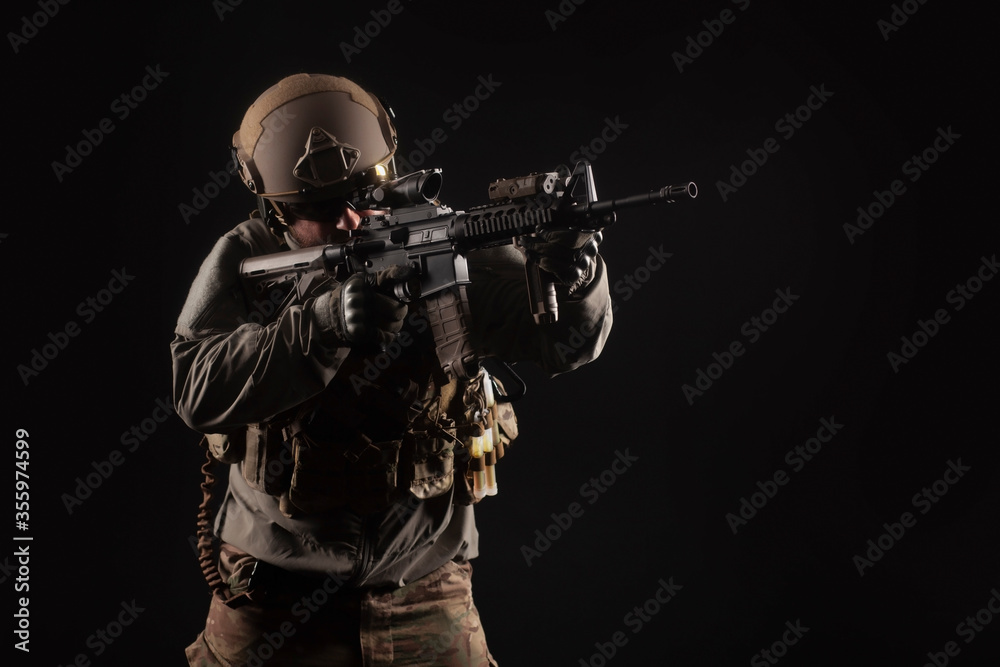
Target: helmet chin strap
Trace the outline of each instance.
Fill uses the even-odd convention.
[[[285,212],[281,210],[279,202],[266,199],[257,195],[258,210],[261,218],[272,232],[280,239],[284,240],[284,231],[287,227],[284,220]]]

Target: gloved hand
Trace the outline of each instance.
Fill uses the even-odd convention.
[[[335,332],[340,339],[349,344],[357,346],[384,346],[392,342],[402,327],[408,306],[397,297],[397,286],[408,286],[411,292],[416,289],[417,270],[409,266],[393,266],[373,273],[358,273],[351,276],[332,294],[330,302]]]
[[[596,277],[598,248],[603,238],[602,232],[589,233],[570,230],[551,230],[524,240],[523,244],[528,258],[538,262],[540,268],[554,275],[558,281],[567,287],[570,295],[584,290]]]

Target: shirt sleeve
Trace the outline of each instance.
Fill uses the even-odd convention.
[[[605,265],[600,255],[596,259],[596,276],[583,292],[569,296],[564,288],[557,287],[559,306],[557,323],[537,325],[531,314],[527,291],[523,255],[510,244],[468,253],[471,284],[469,291],[474,346],[483,353],[509,363],[524,361],[533,362],[551,376],[570,371],[596,359],[602,350],[612,327],[612,308]]]
[[[282,307],[279,315],[267,324],[257,311],[251,314],[239,282],[239,267],[243,259],[255,254],[252,236],[234,231],[220,239],[202,265],[185,302],[170,346],[173,368],[173,396],[178,415],[193,429],[206,433],[231,431],[247,424],[261,422],[296,406],[322,391],[334,376],[349,352],[349,348],[341,346],[332,331],[328,291]]]

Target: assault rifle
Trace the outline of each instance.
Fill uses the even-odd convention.
[[[489,186],[490,204],[457,212],[437,201],[443,178],[441,169],[425,169],[355,191],[349,199],[357,209],[389,209],[363,220],[360,228],[342,245],[317,246],[250,258],[241,263],[240,276],[250,297],[268,293],[273,286],[315,271],[338,277],[364,271],[377,271],[395,265],[412,265],[420,271],[419,291],[400,285],[395,294],[401,301],[428,300],[427,314],[442,366],[448,376],[473,377],[480,368],[469,343],[466,287],[470,282],[466,255],[469,251],[505,244],[521,246],[522,238],[555,229],[571,229],[593,233],[612,226],[620,209],[696,198],[697,187],[693,181],[615,200],[598,201],[590,163],[581,160],[569,174],[556,172],[534,173],[524,177],[498,180]],[[557,321],[558,307],[554,283],[544,279],[537,263],[526,257],[525,268],[531,312],[539,326]]]

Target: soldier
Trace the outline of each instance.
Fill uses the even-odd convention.
[[[242,181],[257,197],[259,211],[224,235],[202,264],[180,315],[171,347],[176,411],[191,428],[206,435],[212,458],[230,464],[228,486],[215,520],[218,554],[209,554],[208,524],[203,525],[203,565],[213,591],[206,626],[186,652],[191,665],[398,665],[494,665],[471,593],[471,561],[479,552],[473,505],[484,494],[471,483],[469,443],[487,430],[497,435],[497,452],[517,434],[513,414],[489,398],[499,384],[483,373],[467,377],[444,374],[427,326],[427,302],[401,303],[393,287],[414,281],[414,268],[396,267],[342,279],[316,274],[259,295],[245,295],[238,276],[242,259],[304,247],[345,242],[371,210],[355,210],[351,194],[361,186],[391,177],[397,140],[392,120],[380,100],[348,79],[300,73],[283,79],[252,103],[232,141]],[[535,325],[527,305],[522,254],[509,245],[469,253],[469,336],[478,355],[508,361],[531,361],[551,375],[572,370],[598,357],[611,327],[611,304],[603,260],[597,252],[600,235],[559,232],[537,242],[528,250],[556,277],[561,319],[556,324]]]

